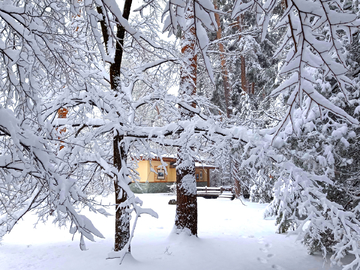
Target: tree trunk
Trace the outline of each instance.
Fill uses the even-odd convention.
[[[236,198],[239,198],[241,193],[241,187],[240,178],[238,177],[240,173],[239,169],[240,167],[239,159],[235,158],[233,164],[233,170],[232,172],[234,176],[234,191]]]
[[[123,48],[125,33],[125,29],[123,26],[119,25],[117,27],[117,33],[116,37],[117,37],[116,49],[114,58],[114,62],[110,66],[110,81],[113,90],[116,90],[119,84],[118,81],[120,78],[120,71],[122,60],[123,52]],[[132,0],[126,0],[124,4],[123,15],[123,17],[127,20],[128,20],[130,13],[132,2]]]
[[[175,224],[177,231],[177,233],[181,232],[185,232],[191,235],[197,235],[197,202],[196,189],[195,170],[195,166],[194,161],[187,167],[181,165],[188,158],[183,151],[184,149],[179,148],[177,157],[179,164],[176,169],[177,196],[177,200],[176,215]]]
[[[114,251],[120,251],[126,245],[130,238],[130,216],[127,212],[127,207],[119,206],[127,200],[127,195],[126,193],[119,184],[120,179],[116,178],[114,181],[116,214],[115,225],[115,236]],[[110,66],[110,86],[113,91],[119,91],[120,70],[122,61],[125,30],[121,25],[117,25],[117,29],[116,36],[117,40],[114,61]],[[120,178],[122,174],[121,171],[127,164],[127,153],[124,144],[124,136],[118,134],[114,136],[113,143],[113,151],[114,165],[120,173]],[[109,30],[103,19],[100,23],[105,46],[107,51],[107,46],[109,39]],[[130,13],[132,2],[132,0],[126,0],[124,4],[123,17],[128,20]],[[98,13],[104,15],[102,8],[98,7],[97,9]],[[130,245],[129,247],[129,253],[130,251]]]
[[[188,233],[191,235],[197,235],[197,202],[196,191],[195,168],[195,163],[192,157],[185,152],[187,152],[185,147],[180,147],[178,150],[178,154],[176,172],[177,194],[177,201],[175,225],[177,233],[184,232]],[[182,44],[182,54],[183,60],[187,65],[181,69],[181,74],[179,96],[185,95],[190,96],[196,94],[196,80],[197,58],[195,47],[196,41],[194,21],[194,3],[192,0],[185,12],[185,17],[188,31],[183,31],[181,40]],[[193,115],[182,108],[181,115],[182,120],[190,119]],[[194,102],[191,106],[195,106]]]
[[[247,93],[248,93],[248,89],[246,77],[246,68],[245,57],[242,55],[240,56],[241,60],[241,82],[242,90]]]
[[[221,63],[222,76],[223,80],[224,88],[225,103],[226,107],[226,113],[228,118],[229,118],[231,113],[230,106],[230,100],[231,86],[229,80],[229,75],[228,70],[226,65],[225,50],[222,42],[219,42],[220,59]],[[218,13],[215,13],[215,17],[218,28],[217,33],[217,38],[219,41],[222,37],[222,32],[220,20],[220,17]],[[217,0],[213,0],[214,8],[218,10],[217,4]]]
[[[119,206],[127,200],[127,193],[120,187],[119,183],[120,179],[116,178],[114,182],[115,194],[116,217],[115,222],[115,236],[114,251],[121,251],[128,242],[130,238],[130,216],[126,209],[129,207],[125,207]],[[122,134],[121,136],[117,134],[114,138],[113,141],[114,165],[120,173],[120,177],[122,177],[121,169],[126,166],[127,158],[127,154],[125,150],[124,143],[124,137]],[[128,250],[130,253],[130,245]]]
[[[241,86],[243,91],[247,93],[249,93],[248,89],[248,85],[246,77],[246,63],[244,55],[242,55],[240,56],[241,62]],[[242,32],[243,15],[241,14],[237,19],[237,23],[239,32]],[[239,41],[242,37],[240,34],[239,39]]]

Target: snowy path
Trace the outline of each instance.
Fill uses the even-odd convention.
[[[0,270],[7,270],[14,269],[19,270],[83,270],[111,270],[115,269],[138,270],[190,270],[195,269],[217,270],[223,269],[256,270],[270,269],[281,270],[339,270],[339,267],[330,268],[328,264],[323,264],[321,256],[309,256],[303,246],[291,237],[275,234],[274,220],[263,220],[262,215],[265,205],[255,204],[246,202],[246,206],[242,205],[240,201],[231,201],[227,199],[206,200],[202,198],[198,199],[199,213],[199,238],[170,235],[173,226],[175,211],[175,206],[166,204],[173,197],[163,194],[148,194],[140,196],[144,203],[144,207],[150,207],[159,213],[159,219],[144,216],[140,218],[132,246],[133,258],[127,257],[119,268],[118,260],[105,260],[112,246],[113,236],[114,219],[91,215],[95,224],[107,239],[98,239],[95,243],[87,242],[88,251],[82,252],[78,246],[78,235],[73,242],[66,229],[60,229],[49,223],[45,225],[40,223],[35,230],[32,225],[37,219],[32,216],[26,217],[14,230],[10,235],[5,236],[0,247]]]

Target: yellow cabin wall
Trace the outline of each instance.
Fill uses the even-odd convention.
[[[161,180],[157,178],[157,174],[152,171],[150,173],[148,182],[173,182],[176,180],[172,178],[173,174],[171,171],[174,170],[176,176],[176,173],[175,168],[170,168],[170,164],[167,162],[164,163],[168,165],[166,166],[167,176],[165,173],[165,179],[163,180]],[[151,168],[155,171],[157,171],[159,169],[164,169],[165,172],[165,169],[160,165],[162,165],[161,161],[156,160],[152,160],[151,163],[149,161]]]
[[[174,168],[170,168],[170,166],[169,162],[164,162],[167,164],[166,168],[167,172],[167,176],[165,173],[165,179],[163,180],[157,179],[157,174],[153,172],[156,171],[161,168],[162,163],[160,161],[156,160],[152,160],[151,163],[147,160],[140,160],[138,164],[137,172],[139,173],[140,178],[140,182],[175,182],[176,180],[176,169]],[[154,171],[150,170],[151,167]]]
[[[169,183],[170,182],[176,182],[176,168],[173,168],[167,167],[168,171],[169,176],[168,174]]]
[[[167,176],[165,173],[165,179],[163,180],[157,179],[157,174],[150,170],[150,166],[155,171],[160,168],[161,162],[158,160],[152,160],[151,163],[147,160],[141,160],[138,164],[137,172],[139,173],[140,178],[140,182],[171,182],[171,183],[176,181],[176,168],[170,168],[170,163],[168,162],[164,162],[167,164],[166,168],[167,172]],[[209,170],[205,168],[196,168],[195,171],[195,176],[199,178],[196,179],[197,182],[205,182],[209,183]],[[202,171],[202,179],[200,179],[200,174]]]
[[[208,169],[202,168],[195,168],[195,172],[196,182],[206,182],[210,183],[208,182],[209,176]],[[202,180],[201,177],[201,172],[202,174]]]
[[[138,163],[138,168],[136,169],[139,174],[140,178],[140,182],[146,182],[147,179],[150,172],[150,168],[149,163],[147,160],[140,160]]]

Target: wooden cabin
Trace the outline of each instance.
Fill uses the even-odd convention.
[[[167,165],[162,164],[159,158],[154,158],[150,160],[139,160],[138,165],[137,171],[139,174],[140,179],[136,186],[134,182],[130,187],[135,193],[148,193],[169,192],[171,186],[176,180],[176,158],[164,157],[163,162]],[[210,169],[214,169],[214,167],[201,164],[197,162],[195,164],[195,175],[197,186],[210,186]]]

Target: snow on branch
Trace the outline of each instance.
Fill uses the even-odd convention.
[[[272,95],[274,96],[286,91],[290,91],[290,96],[288,104],[291,107],[288,112],[287,120],[291,119],[294,108],[301,107],[304,99],[309,98],[320,107],[328,110],[354,124],[359,124],[359,122],[344,111],[333,104],[320,94],[316,88],[318,83],[311,71],[315,69],[325,77],[334,78],[338,85],[340,90],[344,95],[347,101],[349,89],[353,86],[351,79],[346,75],[348,70],[344,61],[345,57],[342,47],[342,40],[351,41],[354,33],[358,30],[360,23],[355,14],[342,8],[342,2],[336,1],[328,1],[318,0],[314,1],[294,0],[286,0],[284,3],[284,13],[277,23],[277,27],[287,27],[287,31],[278,49],[275,53],[276,56],[281,52],[286,52],[287,56],[279,74],[286,79],[277,89],[273,90]],[[263,28],[263,34],[267,31],[267,22],[271,16],[276,5],[281,5],[280,1],[270,0],[264,2],[260,1],[245,1],[239,0],[235,2],[233,13],[233,17],[250,10],[255,10],[258,24]],[[283,123],[280,128],[284,127]]]
[[[43,218],[47,215],[55,215],[55,222],[62,224],[65,220],[69,220],[76,225],[77,231],[87,238],[93,241],[95,236],[99,237],[103,237],[101,233],[95,228],[89,219],[82,215],[79,215],[75,209],[76,203],[81,201],[85,204],[88,200],[81,190],[77,187],[75,179],[70,179],[61,173],[61,167],[58,159],[52,150],[48,142],[42,138],[32,133],[29,127],[20,124],[11,111],[6,109],[0,109],[0,129],[3,136],[7,136],[6,144],[2,145],[2,150],[7,152],[10,156],[0,158],[0,173],[7,176],[0,181],[1,194],[0,201],[0,237],[10,232],[17,222],[27,213],[40,207],[42,210],[40,211],[39,218]],[[106,211],[99,209],[94,211],[105,215]]]
[[[205,66],[212,82],[214,82],[210,60],[207,55],[207,51],[209,44],[209,39],[205,29],[217,30],[217,27],[214,12],[222,13],[215,9],[211,1],[207,0],[195,0],[197,1],[189,0],[186,1],[182,0],[170,0],[167,3],[162,16],[162,20],[164,24],[163,32],[169,32],[169,35],[176,35],[179,29],[184,34],[190,32],[190,29],[195,29],[194,33],[196,40],[196,49],[201,52],[205,62]],[[186,15],[190,8],[192,12],[192,16]]]

